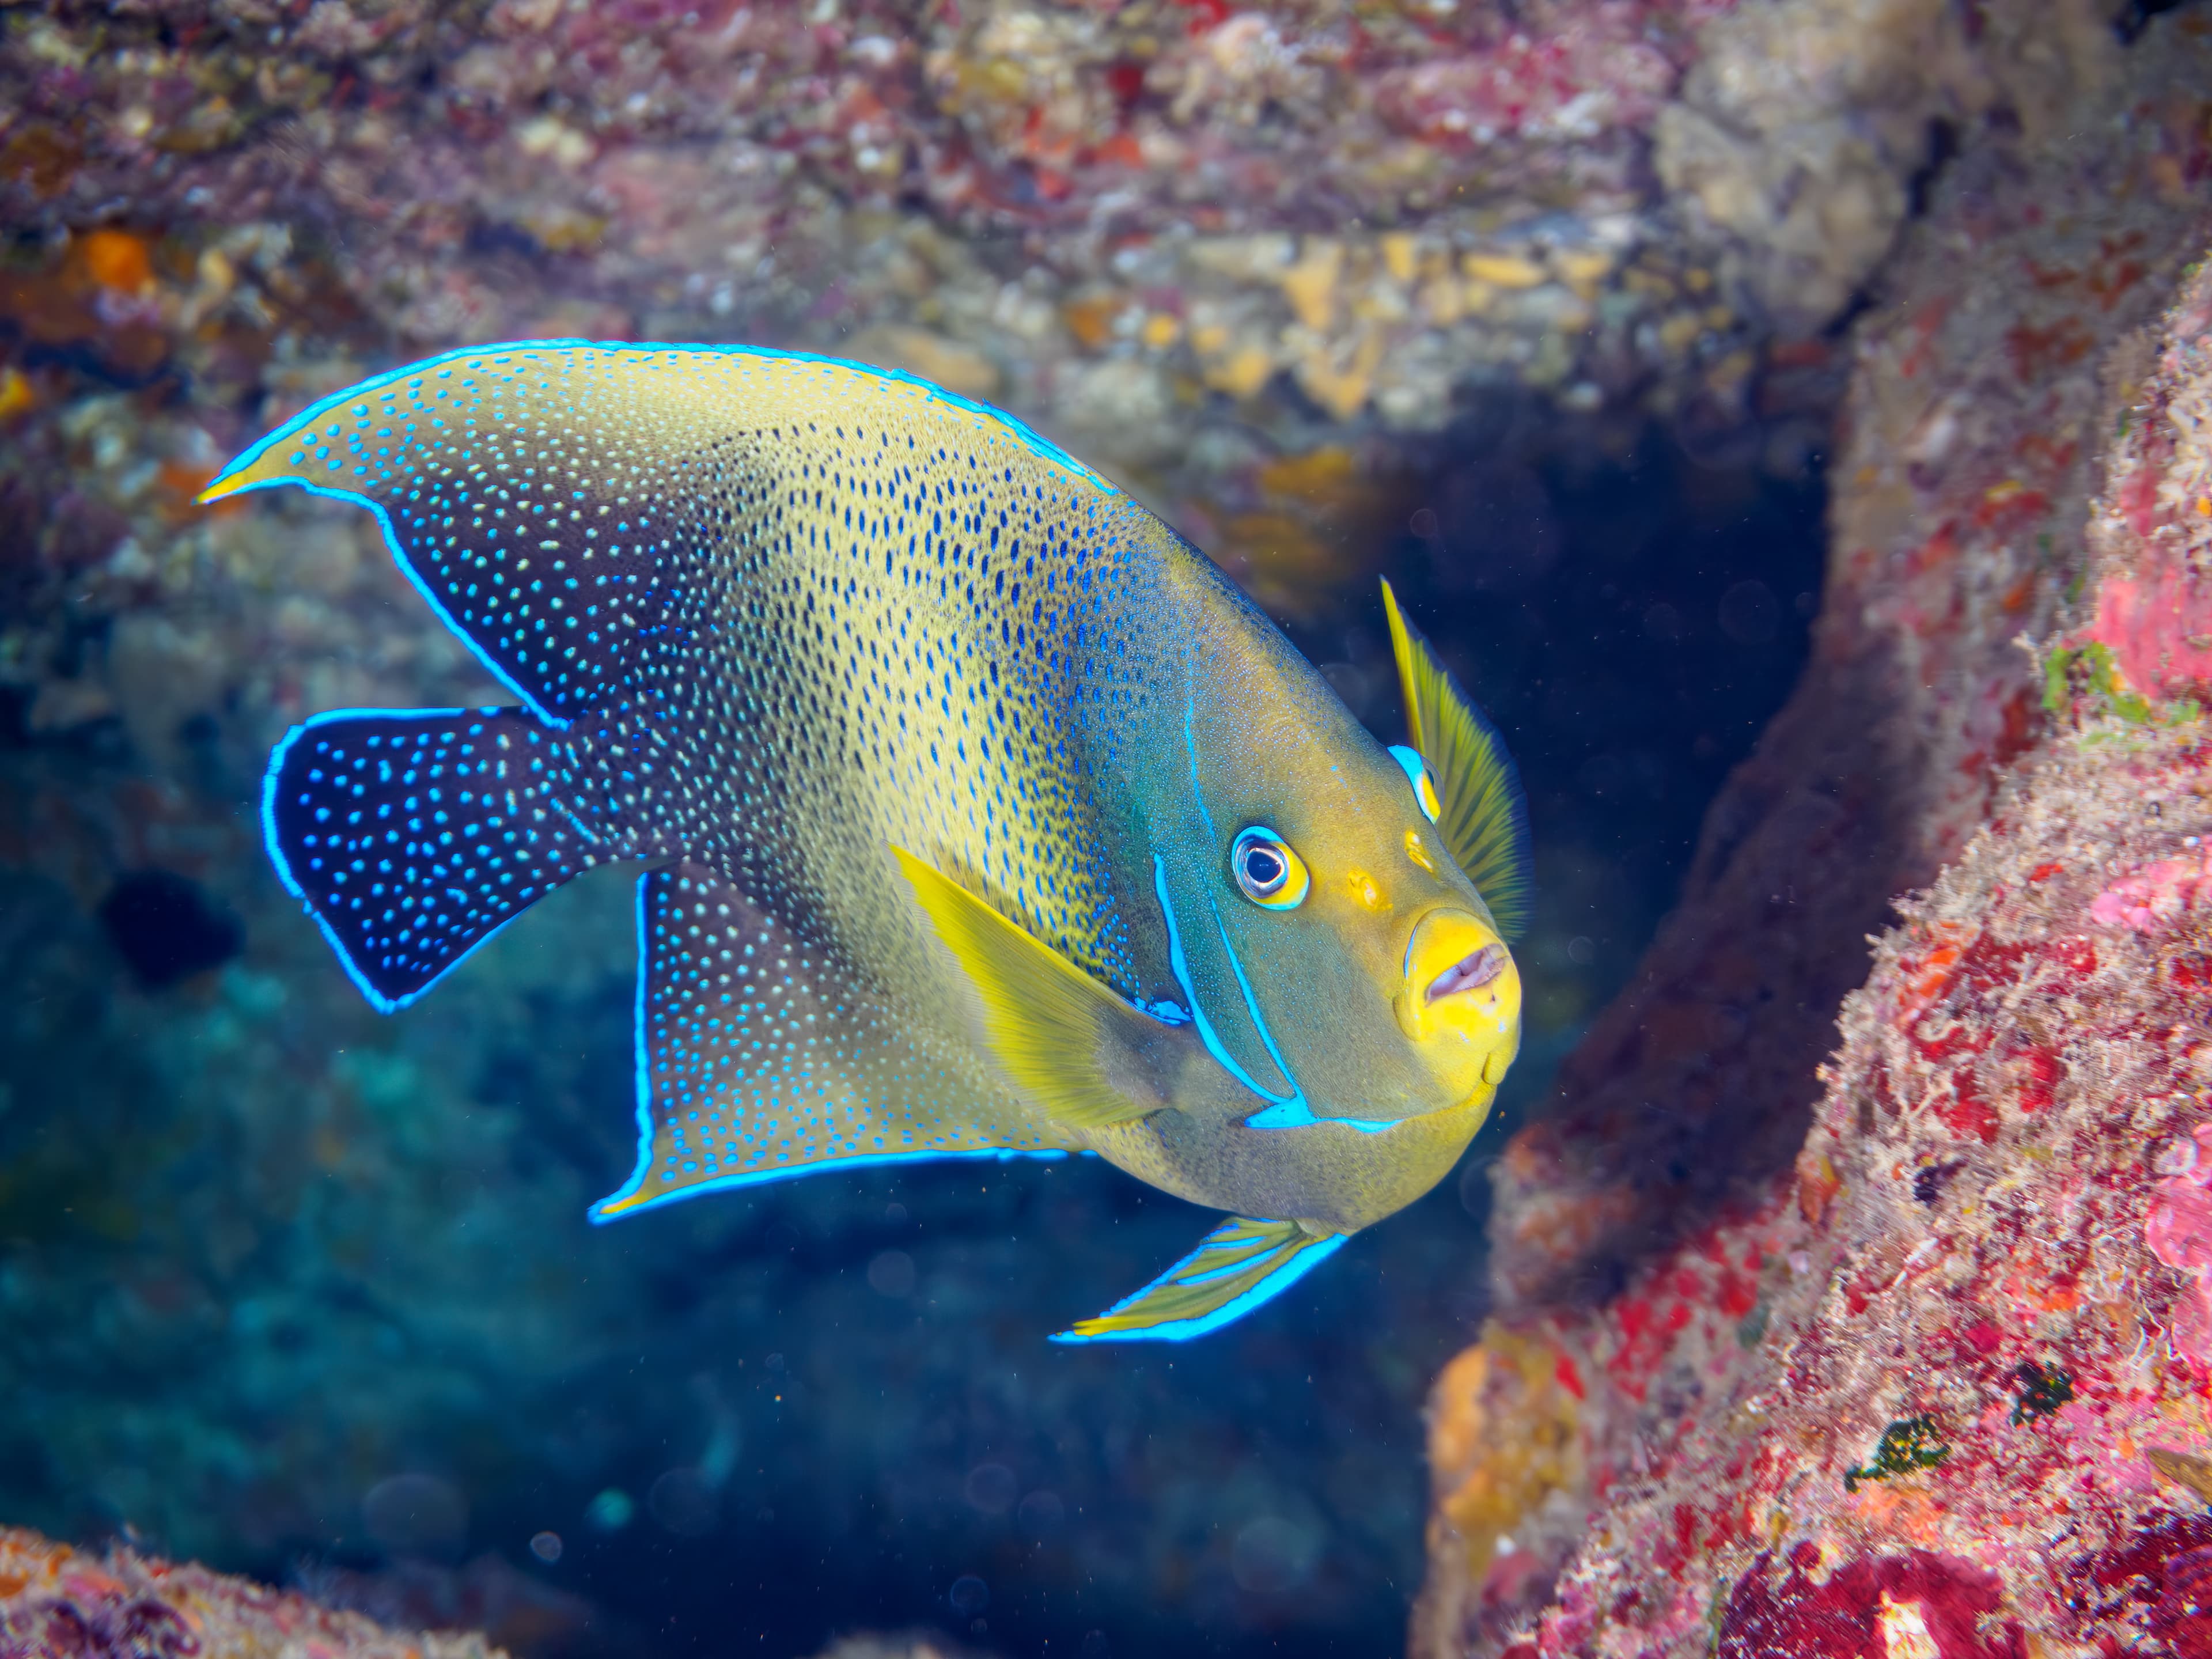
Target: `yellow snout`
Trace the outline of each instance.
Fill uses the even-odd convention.
[[[1431,1065],[1446,1073],[1468,1073],[1465,1085],[1498,1084],[1517,1051],[1522,992],[1518,972],[1509,951],[1493,930],[1470,912],[1447,908],[1430,912],[1417,924],[1408,945],[1403,984],[1394,1000],[1394,1010],[1406,1035],[1430,1054]]]

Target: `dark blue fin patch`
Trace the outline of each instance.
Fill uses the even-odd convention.
[[[1196,1249],[1151,1283],[1097,1317],[1084,1320],[1052,1340],[1066,1343],[1111,1340],[1184,1340],[1208,1334],[1246,1315],[1284,1291],[1341,1247],[1346,1236],[1310,1234],[1297,1223],[1232,1217],[1216,1228]]]
[[[640,1161],[629,1182],[592,1209],[594,1221],[712,1190],[781,1179],[832,1166],[851,1167],[953,1156],[1065,1155],[1042,1125],[997,1126],[978,1121],[973,1057],[922,1054],[896,1015],[869,1000],[820,948],[810,946],[709,866],[686,860],[639,879],[640,971],[636,1042]]]
[[[565,748],[557,734],[522,709],[338,712],[295,727],[273,751],[263,792],[264,837],[279,875],[322,928],[349,973],[373,1004],[384,1012],[405,1006],[528,904],[604,857],[556,801],[565,788]]]

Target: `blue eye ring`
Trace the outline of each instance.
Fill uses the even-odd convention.
[[[1389,751],[1406,773],[1413,787],[1418,804],[1428,821],[1433,823],[1440,819],[1441,802],[1435,784],[1424,759],[1417,750],[1407,745],[1391,745]]]
[[[1296,908],[1310,890],[1310,876],[1302,860],[1279,835],[1265,825],[1254,825],[1240,832],[1231,848],[1230,860],[1231,873],[1240,891],[1251,902],[1263,908],[1278,911]]]

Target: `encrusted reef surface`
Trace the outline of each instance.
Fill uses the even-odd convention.
[[[0,1528],[0,1655],[8,1659],[507,1659],[507,1650],[474,1631],[416,1630],[318,1598],[112,1545],[100,1553],[82,1551],[20,1528]],[[577,1619],[549,1614],[542,1600],[519,1613],[511,1599],[489,1609],[479,1600],[442,1608],[447,1624],[465,1624],[492,1613],[544,1651],[575,1651]],[[931,1635],[848,1636],[832,1643],[820,1659],[959,1659],[969,1651]]]
[[[2212,45],[2199,15],[2166,19],[2066,115],[2073,142],[2051,150],[1996,133],[1957,157],[1882,283],[1880,306],[1860,321],[1832,483],[1829,564],[1807,677],[1713,805],[1680,902],[1635,978],[1563,1066],[1557,1101],[1507,1151],[1498,1169],[1494,1278],[1506,1305],[1608,1295],[1631,1266],[1716,1202],[1756,1197],[1800,1145],[1840,997],[1865,975],[1865,937],[1886,923],[1890,896],[1927,883],[1984,821],[1997,777],[2033,741],[2042,691],[2019,641],[2059,628],[2084,567],[2083,526],[2097,471],[2111,348],[2154,315],[2204,238],[2205,112]]]
[[[14,1659],[182,1659],[201,1654],[214,1659],[505,1659],[504,1651],[477,1636],[398,1632],[353,1612],[334,1610],[302,1596],[189,1565],[173,1565],[118,1547],[99,1555],[83,1553],[21,1529],[0,1529],[0,1652]]]
[[[253,262],[208,232],[281,223],[321,255],[317,302],[356,311],[403,356],[410,347],[543,334],[762,340],[850,349],[1038,416],[1114,464],[1175,464],[1230,403],[1265,398],[1277,419],[1435,430],[1467,392],[1508,387],[1577,411],[1648,404],[1715,430],[1755,425],[1822,403],[1820,337],[1887,253],[1945,136],[1996,123],[2040,131],[2112,53],[2112,0],[1522,0],[1514,5],[1135,0],[1112,5],[833,0],[802,6],[654,0],[615,8],[552,0],[324,0],[305,9],[249,0],[15,8],[0,25],[0,213],[53,241],[103,222],[160,234],[172,259],[216,251],[252,287]]]
[[[1655,950],[1646,988],[1616,1008],[1568,1074],[1566,1111],[1606,1112],[1625,1144],[1589,1152],[1590,1121],[1526,1131],[1500,1164],[1497,1317],[1433,1392],[1431,1574],[1413,1627],[1415,1655],[1990,1659],[2212,1652],[2212,758],[2204,561],[2212,544],[2212,270],[2178,268],[2208,241],[2205,26],[2187,14],[2161,24],[2165,64],[2085,116],[2066,162],[2029,166],[1998,149],[1962,157],[1862,334],[1836,505],[1830,596],[1808,690],[1869,734],[1855,744],[1802,693],[1713,811],[1699,880]],[[1829,1016],[1802,954],[1915,881],[1841,1012],[1841,1045],[1815,1075],[1802,1028]]]

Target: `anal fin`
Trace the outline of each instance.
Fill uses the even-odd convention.
[[[687,859],[641,877],[638,902],[640,958],[635,1036],[639,1163],[629,1182],[590,1211],[594,1221],[719,1189],[757,1184],[820,1170],[954,1157],[1065,1156],[1068,1146],[1043,1126],[995,1123],[977,1115],[977,1077],[962,1071],[960,1059],[921,1051],[893,1010],[876,999],[824,948],[809,945],[712,866]]]
[[[1231,1218],[1215,1229],[1195,1249],[1146,1286],[1097,1317],[1083,1320],[1052,1340],[1066,1343],[1111,1340],[1187,1340],[1220,1328],[1277,1297],[1340,1248],[1346,1236],[1310,1234],[1297,1222]]]

